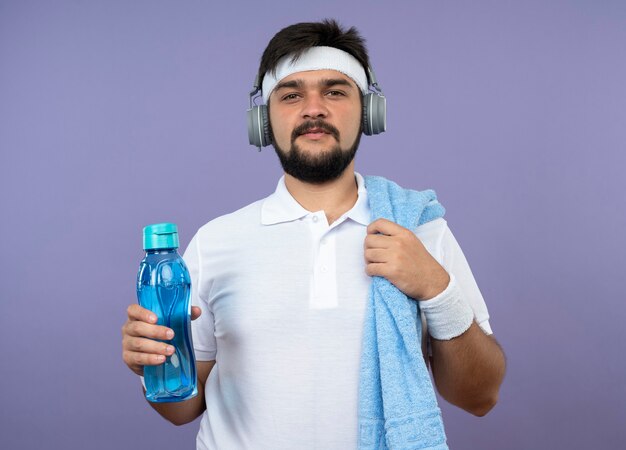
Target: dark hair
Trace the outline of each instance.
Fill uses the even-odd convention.
[[[364,39],[353,26],[346,31],[333,19],[326,19],[320,22],[308,22],[291,25],[281,30],[271,39],[262,55],[258,74],[260,84],[267,72],[275,73],[279,60],[288,55],[293,55],[293,61],[297,60],[305,51],[312,47],[319,46],[333,47],[344,51],[355,57],[364,68],[368,77],[369,58]]]

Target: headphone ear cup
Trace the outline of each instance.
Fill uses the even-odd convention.
[[[266,105],[260,105],[261,111],[261,115],[263,123],[262,122],[263,138],[264,136],[263,142],[263,146],[267,146],[271,144],[271,139],[269,127],[270,125],[268,114],[268,109]]]
[[[384,96],[377,93],[368,93],[363,98],[363,133],[367,135],[372,135],[379,134],[386,131],[386,99]]]
[[[247,118],[249,143],[260,148],[269,145],[271,142],[269,128],[268,114],[266,105],[259,105],[247,110]]]
[[[371,135],[370,129],[369,126],[369,118],[368,97],[372,94],[366,94],[363,98],[363,102],[362,123],[362,132],[366,135]]]

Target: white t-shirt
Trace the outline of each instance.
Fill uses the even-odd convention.
[[[202,315],[192,323],[195,356],[200,361],[217,360],[205,385],[206,410],[203,414],[197,440],[198,450],[284,450],[300,449],[343,450],[357,448],[357,402],[362,333],[370,282],[365,270],[363,243],[370,218],[363,178],[357,173],[358,199],[353,208],[329,226],[323,211],[308,212],[290,195],[282,177],[274,194],[232,213],[215,219],[200,228],[183,254],[192,278],[192,304],[202,308]],[[491,334],[486,306],[465,258],[444,219],[440,218],[418,227],[415,232],[430,253],[445,269],[454,274],[466,301],[471,305],[478,323],[486,333]]]

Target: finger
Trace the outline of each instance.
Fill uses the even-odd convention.
[[[143,337],[152,339],[171,340],[174,336],[174,331],[166,326],[154,325],[139,321],[130,321],[126,327],[126,334],[135,337]]]
[[[162,342],[144,338],[133,337],[129,337],[123,341],[123,349],[127,351],[159,355],[169,356],[173,354],[175,350],[174,346]]]
[[[386,263],[370,263],[366,265],[366,274],[369,276],[377,276],[386,277],[388,272]]]
[[[165,362],[166,357],[164,355],[152,354],[137,352],[129,351],[125,351],[123,357],[124,361],[129,367],[133,368],[138,368],[138,366],[150,366],[159,365]]]
[[[200,316],[202,312],[201,308],[196,306],[192,306],[191,309],[191,320],[195,320],[196,319]]]
[[[383,263],[388,262],[390,256],[388,251],[384,249],[366,249],[364,253],[365,257],[366,263]]]
[[[367,234],[364,240],[364,248],[379,248],[383,249],[390,248],[392,241],[392,237],[390,236],[379,234]]]
[[[407,229],[397,224],[386,219],[381,218],[371,223],[367,228],[367,233],[372,234],[381,233],[385,235],[392,236],[398,234],[402,232]]]
[[[137,320],[149,323],[157,323],[157,316],[151,311],[147,309],[142,307],[138,304],[131,304],[127,309],[128,318],[132,320]]]

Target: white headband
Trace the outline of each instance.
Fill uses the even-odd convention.
[[[333,47],[316,46],[306,50],[294,63],[292,55],[284,56],[277,65],[275,75],[268,71],[263,78],[262,88],[263,98],[266,105],[271,94],[278,82],[291,74],[304,71],[319,70],[336,70],[351,78],[365,95],[368,91],[368,86],[367,77],[364,68],[355,57],[344,51]]]

